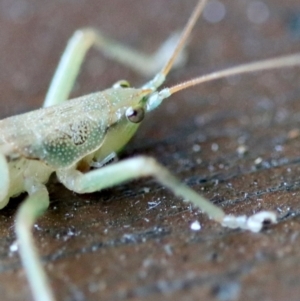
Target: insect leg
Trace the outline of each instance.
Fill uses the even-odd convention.
[[[114,164],[97,169],[84,174],[77,170],[73,169],[61,170],[57,171],[57,175],[60,181],[69,189],[79,193],[85,193],[92,192],[116,185],[125,181],[150,176],[154,177],[158,182],[167,187],[176,195],[184,198],[185,201],[190,201],[196,207],[213,219],[226,227],[235,228],[241,228],[256,232],[260,231],[265,221],[273,223],[276,222],[276,215],[272,212],[263,211],[249,217],[243,216],[225,215],[224,211],[210,202],[186,185],[182,183],[165,168],[154,159],[146,156],[141,156],[133,158],[127,159]]]
[[[17,213],[15,226],[19,247],[19,251],[21,258],[35,301],[41,300],[48,301],[55,301],[46,275],[40,262],[34,243],[31,232],[31,229],[37,218],[48,208],[49,200],[48,192],[45,186],[39,183],[32,183],[27,182],[29,196],[26,199],[21,205]]]
[[[211,217],[221,223],[225,215],[225,214],[221,209],[215,206],[186,185],[182,183],[175,177],[164,167],[158,163],[155,159],[144,156],[138,156],[138,157],[127,159],[89,172],[84,174],[75,169],[61,170],[57,171],[57,175],[60,181],[69,189],[79,193],[87,193],[96,191],[122,183],[122,182],[143,177],[152,176],[159,182],[170,189],[175,194],[182,197],[186,200],[190,201]]]
[[[105,54],[104,55],[144,75],[152,75],[160,70],[169,56],[169,54],[176,45],[179,38],[179,33],[176,33],[170,36],[153,55],[149,55],[133,49],[108,38],[103,36],[100,32],[92,28],[84,28],[76,31],[70,39],[64,52],[61,58],[52,80],[43,105],[45,107],[51,106],[67,100],[80,70],[80,68],[89,49],[94,46]],[[186,55],[182,51],[176,62],[176,66],[180,66],[186,61]]]

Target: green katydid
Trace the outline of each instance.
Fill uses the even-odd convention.
[[[265,220],[276,221],[275,213],[263,211],[250,217],[228,215],[186,185],[182,183],[165,168],[152,158],[142,156],[126,159],[116,163],[109,163],[132,137],[148,112],[158,107],[164,99],[182,90],[204,82],[237,74],[300,65],[300,54],[286,56],[242,65],[195,78],[175,86],[156,91],[164,82],[186,43],[190,33],[205,5],[206,0],[200,0],[194,10],[177,43],[173,42],[170,56],[161,70],[154,78],[140,88],[131,88],[127,82],[121,81],[106,90],[66,101],[69,95],[87,51],[94,45],[124,63],[135,69],[144,69],[138,66],[147,59],[136,52],[100,35],[96,30],[87,28],[77,31],[70,40],[58,66],[44,104],[44,108],[0,121],[0,167],[2,181],[0,185],[0,208],[4,207],[11,198],[25,191],[29,194],[17,213],[16,230],[21,257],[35,300],[54,300],[54,296],[33,244],[31,228],[36,219],[49,206],[49,197],[45,184],[54,171],[59,179],[68,189],[78,193],[94,192],[133,179],[149,176],[154,177],[158,182],[167,187],[176,195],[184,198],[216,221],[227,227],[247,229],[256,233],[261,229]],[[158,55],[154,61],[158,61],[162,55]],[[73,122],[73,116],[77,116]]]

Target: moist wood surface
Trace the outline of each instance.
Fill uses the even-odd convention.
[[[299,88],[300,70],[295,68],[227,79],[197,87],[176,95],[148,117],[141,130],[123,154],[123,158],[142,154],[155,157],[186,183],[223,208],[227,213],[248,214],[264,209],[277,211],[280,222],[257,234],[236,230],[224,229],[184,203],[151,179],[139,180],[97,193],[77,195],[67,190],[53,178],[49,184],[51,206],[44,216],[40,218],[34,230],[35,239],[58,300],[299,300],[300,258],[299,252],[300,206],[300,145],[299,128],[300,106]],[[85,1],[13,1],[0,0],[0,7],[0,97],[1,118],[38,108],[42,102],[49,82],[68,38],[76,28],[95,25],[107,34],[140,49],[151,52],[174,30],[182,28],[195,5],[195,1],[171,1],[148,0],[108,1],[101,0]],[[262,24],[254,24],[246,14],[250,4],[263,2],[244,1],[223,1],[227,13],[221,22],[212,24],[202,19],[198,22],[189,46],[189,60],[185,68],[172,72],[167,84],[176,83],[200,74],[245,62],[300,51],[300,6],[297,0],[264,0],[270,17]],[[0,214],[0,284],[1,300],[32,300],[18,255],[10,249],[15,239],[13,227],[16,210],[24,196],[13,200]],[[119,79],[128,79],[136,86],[148,80],[91,51],[74,91],[75,96],[106,88]],[[201,231],[192,231],[190,227],[194,221],[200,221]]]

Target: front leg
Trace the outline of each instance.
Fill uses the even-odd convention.
[[[182,183],[154,159],[149,157],[139,156],[140,157],[131,158],[84,174],[75,169],[70,169],[57,171],[57,175],[60,181],[69,189],[78,193],[88,193],[101,190],[101,189],[113,186],[129,180],[151,176],[155,178],[158,182],[167,187],[176,195],[181,197],[186,201],[190,201],[194,206],[199,208],[211,218],[225,226],[233,228],[241,228],[248,229],[255,232],[261,229],[266,218],[274,222],[274,216],[270,213],[266,212],[262,215],[258,216],[254,215],[255,219],[242,216],[225,215],[224,211],[207,200],[186,185]]]
[[[29,195],[21,205],[17,213],[16,220],[15,229],[18,241],[20,255],[34,298],[35,301],[54,301],[55,299],[52,291],[50,287],[49,282],[39,258],[37,251],[35,247],[32,235],[31,230],[36,220],[49,206],[49,199],[48,192],[44,184],[39,183],[31,179],[26,179],[25,182],[26,189]]]

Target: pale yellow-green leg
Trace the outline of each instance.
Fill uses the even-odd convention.
[[[224,211],[207,200],[186,185],[182,183],[154,159],[149,157],[141,156],[133,158],[127,159],[114,164],[103,167],[100,169],[94,170],[84,174],[75,169],[61,170],[57,171],[57,175],[60,181],[69,189],[79,193],[87,193],[97,191],[107,187],[113,186],[126,181],[142,177],[153,176],[158,182],[167,187],[176,195],[182,197],[185,201],[189,201],[197,208],[214,220],[226,227],[233,228],[240,228],[249,230],[253,232],[257,232],[261,230],[265,221],[272,223],[276,223],[276,216],[273,212],[263,211],[248,217],[244,215],[243,216],[225,215]]]
[[[23,266],[24,266],[26,275],[35,301],[53,301],[55,300],[46,275],[41,263],[37,252],[34,243],[31,231],[36,219],[49,207],[49,198],[47,189],[43,184],[35,183],[27,183],[29,196],[26,199],[21,205],[17,213],[15,225],[20,255]]]
[[[151,176],[155,178],[158,182],[167,187],[176,195],[184,198],[184,200],[192,202],[194,206],[199,208],[213,219],[221,223],[226,214],[219,208],[204,198],[186,185],[182,183],[175,177],[164,167],[158,163],[155,159],[143,156],[127,159],[89,172],[84,174],[75,169],[61,170],[57,171],[57,175],[60,181],[69,189],[79,193],[87,193],[97,191],[107,187],[113,186],[126,181],[142,177]]]
[[[175,46],[179,38],[179,34],[174,34],[169,37],[153,55],[148,55],[121,44],[104,36],[98,31],[92,28],[84,28],[76,31],[70,39],[64,52],[61,58],[52,80],[43,105],[45,107],[51,106],[67,100],[80,70],[80,68],[89,49],[94,46],[101,51],[108,57],[123,64],[140,73],[146,75],[153,75],[160,70],[168,58]],[[186,55],[182,51],[176,62],[175,66],[181,66],[185,61]]]

